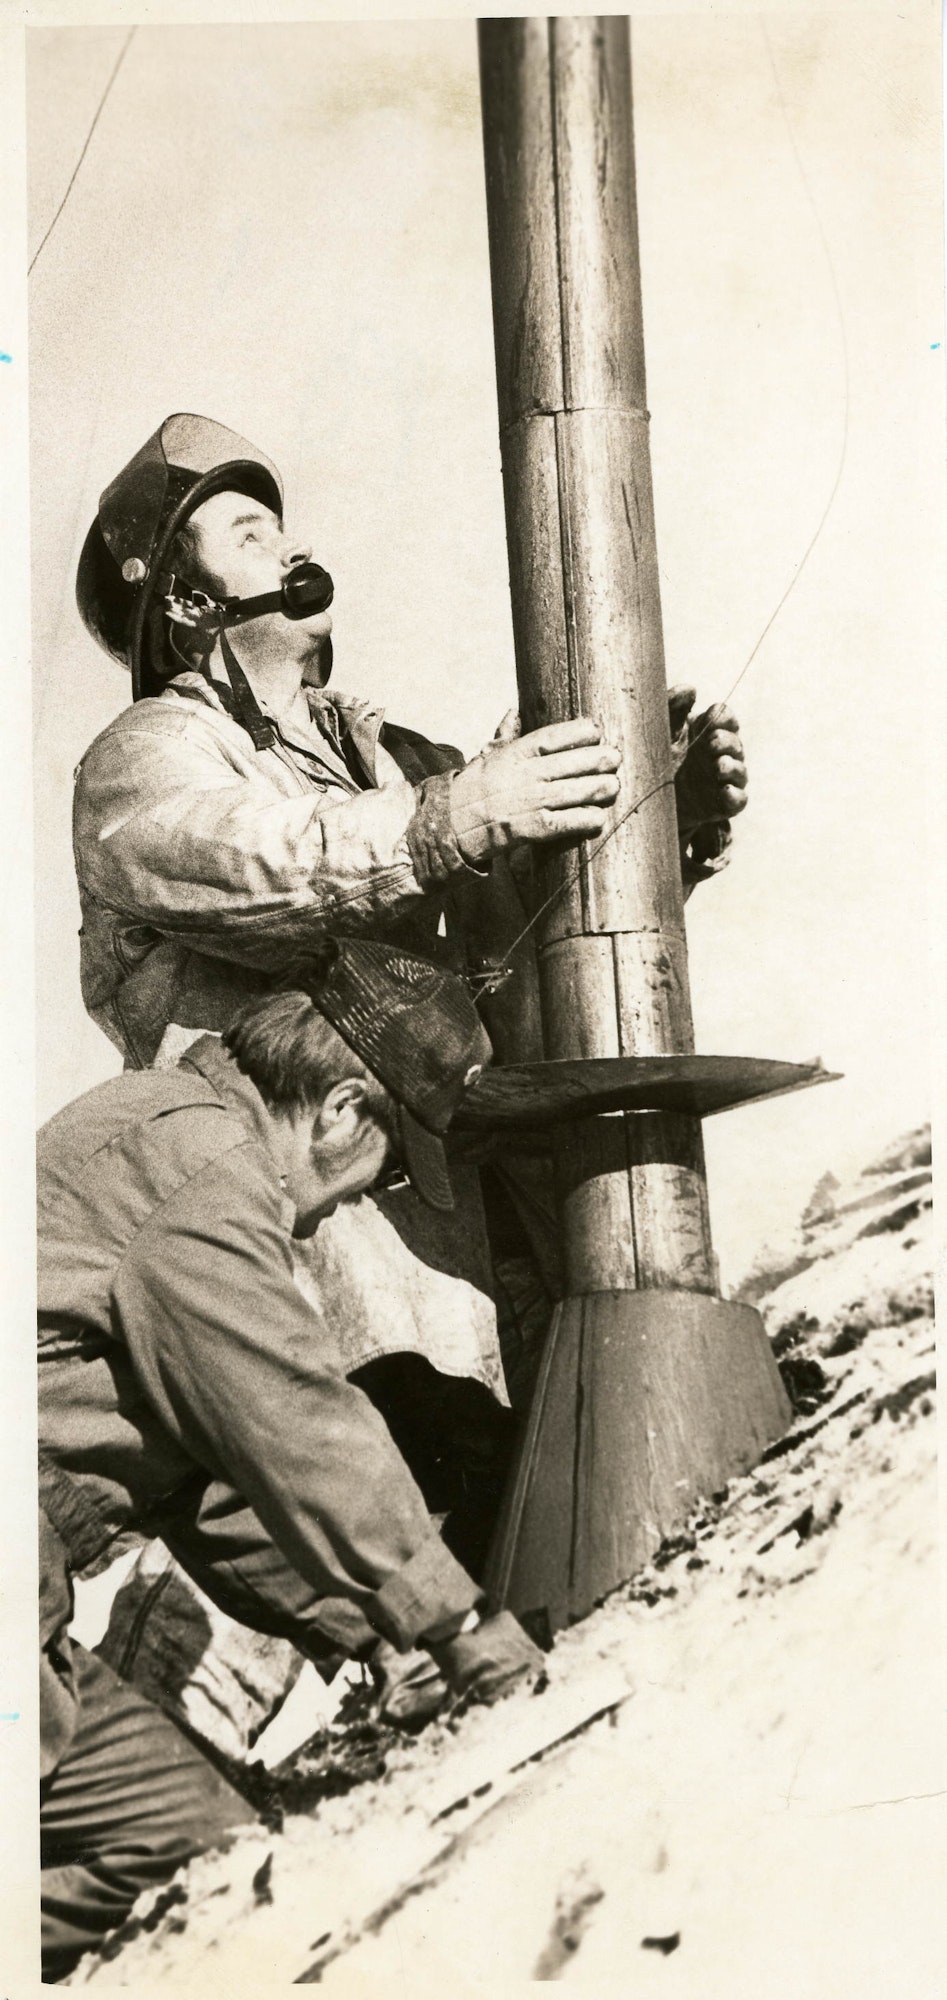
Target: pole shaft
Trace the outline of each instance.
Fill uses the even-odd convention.
[[[539,959],[545,1051],[549,1058],[689,1051],[693,1043],[674,794],[667,784],[670,754],[648,435],[627,20],[620,17],[528,18],[480,23],[481,78],[501,445],[518,681],[524,729],[582,714],[593,716],[622,754],[622,791],[616,812],[653,793],[554,903],[541,925]],[[575,1125],[563,1139],[559,1186],[570,1293],[660,1287],[712,1292],[716,1286],[699,1120],[649,1114]],[[544,864],[543,896],[567,882],[576,865],[573,851]]]

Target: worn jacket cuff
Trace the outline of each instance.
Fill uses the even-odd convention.
[[[732,834],[729,822],[723,821],[699,826],[680,839],[681,867],[685,901],[697,884],[710,879],[729,865]]]
[[[483,1593],[449,1551],[438,1535],[434,1534],[401,1569],[389,1578],[366,1607],[369,1617],[378,1630],[402,1652],[409,1651],[427,1632],[435,1632],[450,1620],[463,1615],[483,1602]]]
[[[454,874],[461,872],[480,874],[481,870],[472,868],[461,851],[453,827],[450,804],[450,791],[454,775],[452,770],[427,778],[415,787],[416,809],[406,831],[407,842],[414,870],[421,889],[426,891],[442,885]]]

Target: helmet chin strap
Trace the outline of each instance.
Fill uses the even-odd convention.
[[[272,747],[275,741],[275,728],[263,715],[251,686],[227,638],[225,608],[219,606],[218,623],[218,637],[222,656],[233,694],[236,716],[251,737],[256,752]]]

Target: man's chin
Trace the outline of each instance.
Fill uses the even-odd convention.
[[[330,641],[333,627],[331,614],[326,611],[314,613],[308,618],[288,618],[283,614],[284,622],[290,626],[295,632],[305,634],[314,643],[322,642],[324,644]]]
[[[320,1223],[335,1214],[340,1206],[344,1207],[355,1206],[370,1189],[360,1186],[352,1191],[339,1194],[328,1203],[317,1210],[310,1211],[303,1217],[298,1217],[292,1231],[293,1237],[297,1239],[310,1236],[315,1233]]]
[[[312,1237],[316,1232],[321,1222],[335,1214],[338,1204],[336,1200],[326,1206],[297,1218],[292,1230],[293,1240],[304,1240]]]

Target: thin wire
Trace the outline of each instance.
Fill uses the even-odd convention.
[[[136,32],[137,23],[128,32],[99,101],[83,146],[63,196],[47,229],[28,267],[28,276],[30,276],[64,209],[84,160],[98,122],[131,42]]]
[[[819,210],[797,144],[782,89],[772,46],[764,16],[758,16],[772,71],[778,101],[793,155],[822,247],[834,299],[842,355],[844,388],[842,433],[838,463],[829,495],[816,529],[787,587],[767,622],[728,696],[728,700],[751,665],[793,589],[821,535],[836,498],[843,474],[847,455],[850,407],[850,364],[844,312],[835,266]]]
[[[512,956],[552,904],[576,885],[582,874],[624,824],[655,796],[674,784],[679,770],[706,733],[719,725],[719,708],[726,708],[759,653],[764,642],[791,595],[825,528],[841,483],[847,457],[850,408],[850,365],[843,305],[830,246],[792,128],[765,20],[758,17],[773,76],[776,94],[802,185],[816,226],[830,280],[837,319],[843,366],[843,419],[838,460],[829,493],[816,526],[786,586],[722,702],[708,709],[706,722],[689,743],[680,766],[651,787],[618,816],[600,841],[584,853],[571,873],[543,901],[509,947],[500,964],[489,973],[473,976],[479,992],[493,992],[509,975]]]

